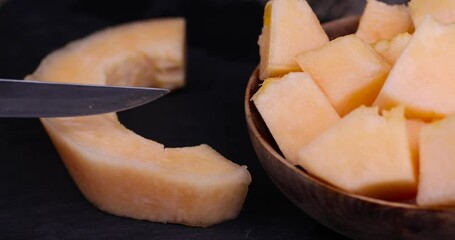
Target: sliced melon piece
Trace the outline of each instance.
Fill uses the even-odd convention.
[[[455,206],[455,147],[455,116],[451,115],[445,119],[428,125],[422,128],[420,139],[420,175],[417,198],[417,204],[424,206],[448,206],[452,207]]]
[[[294,164],[297,162],[298,150],[309,142],[318,135],[338,121],[339,117],[326,98],[307,73],[290,73],[280,78],[267,79],[259,90],[252,99],[283,154],[287,160]]]
[[[246,169],[229,161],[206,145],[186,148],[166,149],[159,143],[142,138],[120,124],[115,113],[95,116],[48,119],[41,120],[62,158],[70,174],[85,197],[100,209],[116,215],[161,222],[179,223],[194,226],[207,226],[236,217],[239,213],[246,195],[251,178]],[[91,84],[114,84],[152,86],[175,88],[184,85],[184,39],[185,25],[183,19],[164,19],[134,23],[108,29],[94,34],[86,38],[72,43],[46,57],[35,72],[26,78],[47,81],[60,81]]]
[[[311,174],[331,184],[349,192],[376,198],[392,200],[403,199],[414,196],[416,189],[416,178],[408,142],[405,121],[403,114],[403,109],[396,109],[384,114],[384,117],[379,116],[377,108],[360,107],[352,112],[300,150],[298,163]]]
[[[414,28],[410,12],[406,5],[389,5],[383,2],[376,0],[368,0],[364,11],[360,19],[359,26],[356,35],[363,40],[369,43],[373,43],[382,40],[387,40],[391,39],[398,34],[406,32],[412,32]]]
[[[406,106],[406,116],[410,118],[431,119],[443,117],[455,112],[455,99],[453,95],[455,87],[455,82],[452,77],[455,76],[455,66],[453,61],[455,54],[455,48],[453,44],[455,41],[455,25],[444,25],[437,22],[430,16],[428,16],[414,34],[407,47],[403,52],[390,73],[378,97],[375,102],[381,109],[387,109],[400,104]]]
[[[415,25],[417,27],[422,23],[426,15],[431,15],[437,20],[442,23],[446,24],[455,22],[455,0],[411,0],[409,3],[409,7],[411,11],[412,18]]]
[[[305,53],[299,54],[296,59],[303,71],[308,72],[326,95],[333,106],[341,117],[361,105],[368,105],[372,104],[380,90],[387,75],[391,67],[367,44],[354,35],[349,35],[338,38],[319,48]]]
[[[258,41],[260,49],[260,79],[263,80],[269,77],[275,77],[293,71],[298,71],[300,70],[295,60],[296,55],[323,45],[329,41],[328,37],[322,27],[316,16],[307,2],[303,0],[273,0],[268,2],[265,8],[263,29]]]
[[[374,44],[374,49],[392,66],[393,66],[403,51],[407,46],[409,42],[412,37],[412,35],[406,32],[407,33],[403,33],[396,36],[391,40],[382,40]]]

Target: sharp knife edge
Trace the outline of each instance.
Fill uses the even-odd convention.
[[[147,103],[157,99],[171,92],[166,89],[139,87],[92,85],[23,80],[0,79],[0,117],[18,117],[23,118],[32,117],[63,117],[92,115],[127,110]]]

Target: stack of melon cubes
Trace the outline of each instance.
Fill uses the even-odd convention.
[[[272,0],[266,5],[262,33],[259,38],[260,54],[259,78],[264,81],[252,99],[284,156],[293,165],[300,166],[307,172],[323,181],[350,193],[387,200],[402,201],[416,198],[416,205],[436,207],[455,206],[455,22],[455,0],[411,0],[408,5],[388,5],[377,0],[368,0],[356,33],[338,38],[330,41],[308,3],[303,0]]]

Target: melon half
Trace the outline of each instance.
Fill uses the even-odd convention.
[[[237,217],[247,193],[251,177],[246,168],[229,161],[207,145],[183,148],[165,148],[162,144],[142,138],[124,127],[118,120],[116,114],[105,114],[93,116],[46,119],[41,120],[73,179],[86,198],[100,209],[116,215],[161,222],[178,223],[193,226],[207,226]],[[94,34],[86,38],[72,43],[46,57],[35,72],[26,78],[35,80],[92,84],[106,84],[176,88],[184,85],[185,31],[185,20],[176,18],[138,22],[108,29]]]

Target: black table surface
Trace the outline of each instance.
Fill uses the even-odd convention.
[[[277,189],[263,171],[251,145],[244,118],[243,97],[248,78],[258,62],[258,48],[256,43],[262,22],[263,1],[240,0],[154,1],[36,0],[0,0],[0,78],[22,78],[33,71],[45,55],[69,42],[102,28],[136,20],[172,16],[184,16],[188,22],[188,61],[187,86],[153,103],[118,114],[122,123],[142,136],[153,139],[170,147],[197,145],[205,142],[234,162],[247,165],[253,179],[243,210],[237,219],[206,228],[196,228],[173,224],[163,224],[118,217],[103,212],[92,206],[81,194],[69,175],[38,119],[0,119],[0,239],[343,239],[343,237],[316,222],[298,209]]]

